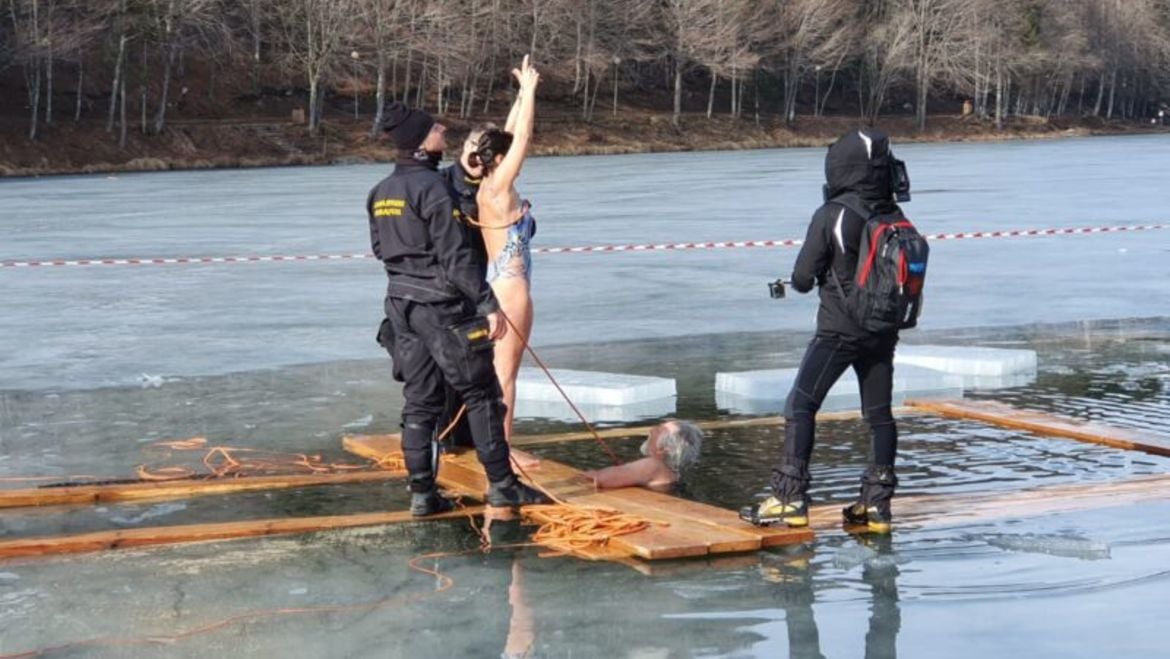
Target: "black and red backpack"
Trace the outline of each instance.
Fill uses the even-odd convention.
[[[929,254],[929,247],[925,238],[899,210],[893,213],[871,214],[866,221],[859,247],[857,267],[849,290],[832,274],[847,310],[864,331],[879,334],[886,334],[916,326],[922,303],[922,296]]]

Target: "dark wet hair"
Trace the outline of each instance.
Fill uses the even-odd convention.
[[[484,175],[488,175],[495,166],[495,158],[500,155],[505,155],[513,142],[513,134],[493,127],[484,132],[477,144],[475,152],[470,155],[469,159],[472,166],[483,166]]]

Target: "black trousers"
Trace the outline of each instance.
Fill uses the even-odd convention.
[[[486,335],[486,322],[476,318],[471,304],[458,301],[428,304],[388,297],[385,310],[393,332],[393,352],[396,370],[404,379],[404,398],[402,443],[406,465],[411,477],[411,490],[418,492],[427,491],[434,486],[432,439],[446,405],[448,385],[457,393],[467,407],[467,422],[477,453],[490,481],[497,482],[513,477],[503,425],[504,410],[501,391],[493,366],[492,342]]]
[[[785,407],[785,440],[781,462],[773,471],[773,486],[779,494],[798,495],[807,492],[809,478],[807,470],[815,439],[815,417],[829,391],[847,368],[852,367],[859,382],[863,416],[871,430],[872,464],[892,467],[895,459],[897,440],[897,429],[891,410],[893,359],[898,335],[874,335],[863,339],[817,334],[807,348]]]
[[[376,338],[377,343],[385,349],[393,361],[392,376],[395,381],[404,383],[405,379],[401,371],[398,361],[394,359],[394,331],[389,318],[384,318],[379,328]],[[463,406],[463,401],[459,394],[450,385],[446,385],[444,410],[437,423],[437,428],[441,431],[446,429],[456,418]],[[448,446],[463,447],[474,447],[474,442],[472,438],[466,414],[463,414],[444,440]]]

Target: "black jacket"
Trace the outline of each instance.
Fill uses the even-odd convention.
[[[445,180],[449,192],[453,199],[461,221],[466,225],[468,220],[478,220],[478,213],[477,196],[482,179],[469,176],[460,162],[457,161],[440,172]],[[472,246],[476,250],[477,256],[482,262],[483,276],[486,277],[487,263],[487,254],[481,231],[472,225],[469,229],[472,241]]]
[[[868,128],[846,134],[830,147],[826,160],[826,202],[814,213],[791,276],[792,288],[799,292],[808,292],[815,286],[819,287],[820,306],[817,315],[817,334],[866,339],[871,334],[859,326],[845,308],[844,299],[852,289],[862,232],[871,213],[901,213],[894,201],[889,166],[890,152],[888,138],[880,130]]]
[[[478,238],[457,216],[444,176],[427,164],[400,160],[393,173],[370,190],[367,205],[373,254],[383,263],[388,276],[387,296],[431,303],[464,299],[474,304],[478,315],[498,311],[498,302],[484,278],[484,263],[473,245]]]
[[[483,179],[470,177],[462,166],[461,162],[457,161],[440,172],[447,184],[450,193],[455,201],[457,210],[459,210],[462,217],[478,220],[477,194]]]

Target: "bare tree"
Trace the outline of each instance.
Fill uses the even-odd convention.
[[[353,28],[353,18],[356,13],[354,0],[284,0],[276,7],[275,12],[284,37],[283,44],[290,60],[302,73],[309,88],[309,132],[315,134],[321,122],[324,101],[322,85],[345,41]]]
[[[959,54],[965,50],[962,16],[967,0],[898,0],[891,19],[895,34],[905,34],[909,44],[909,55],[901,64],[908,68],[913,77],[916,91],[915,116],[918,129],[923,130],[926,124],[928,99],[934,85],[941,76],[955,67]]]
[[[164,130],[171,82],[177,56],[183,47],[190,33],[201,30],[206,31],[223,24],[213,20],[215,10],[218,9],[214,0],[152,0],[155,11],[155,18],[164,68],[158,105],[153,125],[154,133],[160,133]]]

